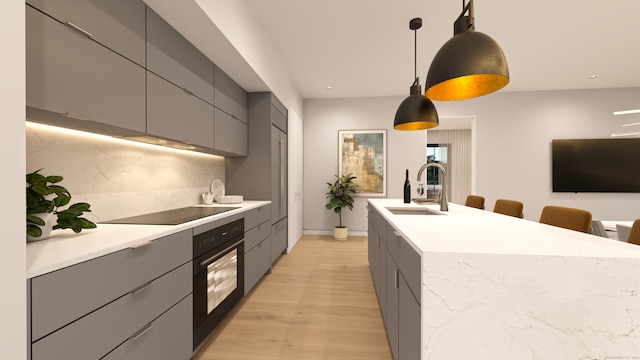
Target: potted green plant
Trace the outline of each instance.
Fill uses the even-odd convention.
[[[338,215],[339,221],[339,225],[334,227],[334,239],[339,240],[347,240],[348,228],[342,224],[342,210],[345,208],[352,210],[353,208],[354,200],[351,195],[356,193],[355,188],[358,186],[352,181],[357,178],[350,173],[349,174],[340,176],[335,175],[336,179],[335,183],[327,183],[329,191],[325,195],[329,199],[325,209],[332,210]]]
[[[28,241],[47,239],[52,229],[72,229],[75,233],[79,233],[83,229],[96,228],[96,224],[84,218],[80,217],[85,212],[90,212],[90,204],[82,202],[71,205],[66,210],[60,210],[60,207],[67,205],[71,199],[71,195],[67,189],[59,184],[64,178],[61,176],[45,176],[39,173],[40,169],[26,175],[26,232]],[[56,218],[56,224],[54,225],[54,218]]]

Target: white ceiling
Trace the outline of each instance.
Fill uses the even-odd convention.
[[[409,28],[409,21],[417,16],[423,18],[423,27],[418,31],[417,70],[423,89],[429,64],[437,51],[453,34],[453,23],[462,10],[462,0],[449,0],[235,0],[249,2],[304,99],[383,96],[406,96],[414,79],[414,33]],[[534,1],[500,0],[474,0],[476,30],[489,35],[500,44],[507,58],[511,81],[502,91],[512,91],[636,87],[640,86],[640,27],[636,24],[640,11],[640,0],[538,0]],[[593,74],[600,75],[595,79],[588,79]]]

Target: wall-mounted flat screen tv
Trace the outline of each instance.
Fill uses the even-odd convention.
[[[565,139],[552,141],[552,162],[553,192],[619,192],[636,193],[640,192],[640,139],[617,139]]]

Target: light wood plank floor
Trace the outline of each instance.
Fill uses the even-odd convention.
[[[216,329],[210,338],[192,360],[277,360],[294,359],[299,360],[322,359],[349,360],[388,360],[392,358],[371,277],[367,259],[367,237],[350,237],[345,241],[336,241],[330,236],[304,236],[288,255],[283,255],[274,266],[272,273],[263,278],[260,282],[225,319]]]

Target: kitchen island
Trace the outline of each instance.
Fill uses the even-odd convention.
[[[640,247],[634,245],[450,203],[448,212],[438,212],[439,205],[403,204],[402,199],[370,199],[369,203],[369,221],[378,218],[385,223],[389,253],[393,257],[393,238],[401,239],[421,257],[420,291],[414,292],[420,312],[420,357],[424,359],[640,359]],[[402,267],[406,261],[395,258],[389,264],[397,261],[401,277],[411,286],[411,274],[405,277]],[[400,331],[398,358],[402,359],[404,337]],[[382,299],[379,291],[380,306],[389,307],[391,296]],[[385,289],[393,287],[388,275]],[[372,266],[375,282],[385,276],[377,276]],[[400,307],[400,323],[404,318]],[[397,340],[390,338],[391,346]]]

